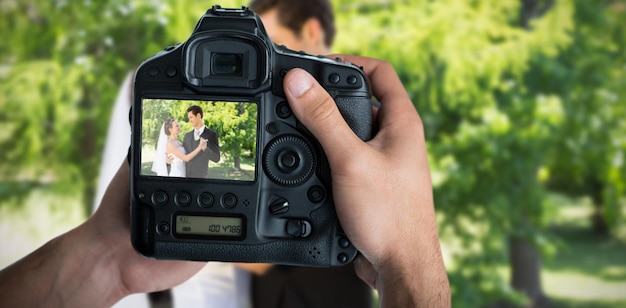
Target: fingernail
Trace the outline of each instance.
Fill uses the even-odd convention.
[[[291,75],[287,85],[287,89],[294,97],[299,97],[307,91],[312,87],[313,83],[312,77],[307,73],[301,70],[297,70]]]

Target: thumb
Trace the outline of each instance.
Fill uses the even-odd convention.
[[[302,122],[317,139],[320,143],[329,159],[338,158],[341,153],[346,153],[346,150],[353,151],[358,144],[362,142],[354,133],[343,118],[334,100],[328,93],[309,73],[304,70],[295,68],[291,70],[285,77],[283,86],[291,109],[300,122]]]

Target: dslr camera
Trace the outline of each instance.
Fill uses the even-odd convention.
[[[371,92],[363,69],[341,60],[309,55],[272,44],[259,17],[248,8],[228,9],[215,5],[201,17],[190,37],[184,42],[165,49],[143,62],[137,70],[134,82],[131,118],[132,138],[129,156],[131,171],[131,238],[134,248],[143,255],[159,259],[176,259],[204,261],[253,262],[325,267],[346,265],[356,257],[357,251],[343,232],[336,215],[333,199],[329,166],[320,144],[293,115],[286,100],[283,88],[283,77],[291,68],[302,68],[312,74],[334,99],[342,115],[355,134],[364,141],[370,139],[372,128],[372,111]],[[193,135],[191,124],[199,119],[205,124],[204,132],[211,132],[209,137]],[[167,146],[159,148],[159,139],[164,133]],[[189,112],[189,106],[201,107],[202,113]],[[153,171],[158,160],[162,163],[161,172]]]

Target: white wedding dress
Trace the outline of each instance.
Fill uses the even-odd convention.
[[[174,158],[171,164],[171,169],[169,175],[171,177],[185,177],[186,175],[186,168],[185,163],[183,160],[176,156],[174,156]],[[178,148],[183,154],[187,154],[182,144],[178,143]]]

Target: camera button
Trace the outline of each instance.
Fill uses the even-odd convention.
[[[198,196],[198,200],[197,200],[199,205],[204,208],[208,208],[212,206],[214,203],[214,197],[211,193],[205,192]]]
[[[291,116],[292,114],[292,112],[289,106],[287,101],[280,101],[276,106],[276,112],[277,116],[283,119],[285,119]]]
[[[354,85],[356,84],[358,80],[356,76],[349,76],[347,80],[349,85]]]
[[[235,207],[238,201],[236,196],[235,195],[231,193],[226,193],[228,194],[223,195],[221,199],[221,203],[222,207],[226,208],[231,209]]]
[[[310,235],[311,233],[311,225],[308,221],[304,220],[292,219],[287,221],[286,228],[286,233],[294,237],[306,237]]]
[[[148,74],[152,77],[156,77],[159,73],[159,71],[158,67],[154,66],[153,66],[148,69]]]
[[[295,171],[295,169],[299,166],[300,160],[298,154],[292,151],[286,151],[278,154],[278,166],[281,170],[282,171],[287,173]]]
[[[341,247],[343,249],[350,247],[350,243],[348,239],[345,237],[341,237],[338,242],[340,248]]]
[[[177,206],[178,205],[180,207],[186,207],[190,205],[192,199],[190,194],[186,192],[180,192],[175,195],[174,200]]]
[[[309,188],[307,192],[307,196],[309,200],[313,203],[317,203],[322,202],[325,198],[325,191],[323,187],[319,186],[314,186],[310,188]]]
[[[337,261],[342,264],[344,264],[348,262],[349,261],[349,257],[346,254],[342,253],[337,256]]]
[[[167,68],[166,72],[167,76],[171,77],[175,77],[177,74],[177,69],[175,67],[171,66]]]
[[[273,122],[266,124],[266,131],[269,133],[274,135],[280,132],[280,130],[277,124]]]
[[[152,203],[157,206],[163,206],[167,204],[168,200],[168,196],[166,192],[162,191],[157,191],[152,194],[151,199]]]
[[[339,75],[340,74],[334,73],[330,75],[328,80],[330,81],[328,82],[335,84],[339,83],[341,79]]]
[[[157,232],[160,234],[169,234],[170,230],[170,227],[168,223],[164,222],[161,222],[157,227]]]

